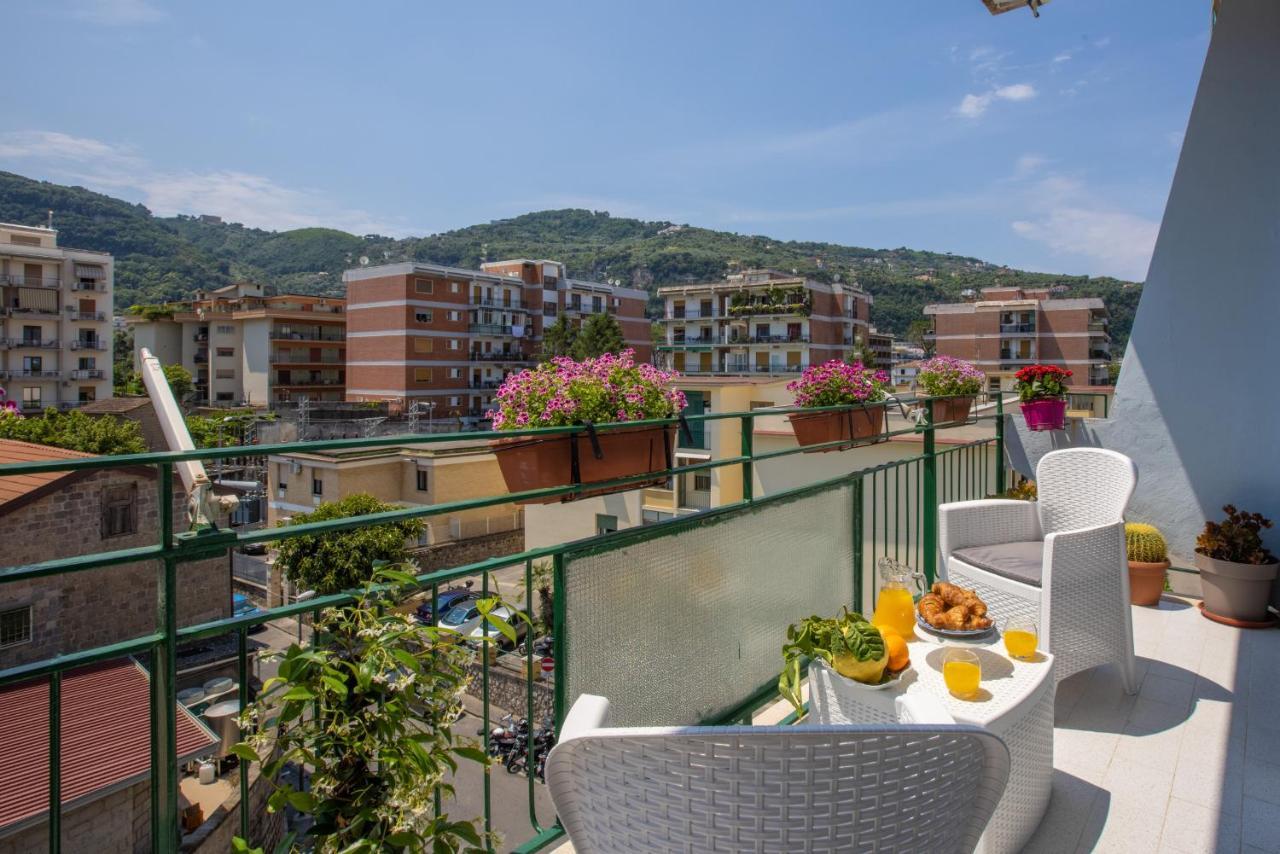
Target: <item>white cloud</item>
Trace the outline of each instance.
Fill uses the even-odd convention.
[[[69,13],[72,18],[90,23],[109,26],[128,26],[153,23],[168,17],[166,11],[153,5],[145,0],[76,0]]]
[[[1037,96],[1037,91],[1031,84],[1019,83],[997,88],[994,92],[995,97],[1004,100],[1017,102],[1031,99]]]
[[[24,131],[0,134],[0,159],[22,162],[25,167],[33,166],[54,179],[74,182],[102,192],[134,197],[158,215],[209,213],[250,226],[278,230],[319,226],[339,228],[354,233],[406,234],[410,230],[381,221],[368,212],[338,205],[318,190],[289,188],[263,176],[236,170],[191,171],[168,171],[156,168],[131,149],[96,140],[50,131]]]
[[[1035,173],[1048,162],[1047,158],[1034,154],[1024,154],[1019,157],[1015,163],[1014,173],[1013,178],[1025,178],[1030,176]]]
[[[979,94],[970,93],[966,95],[955,109],[956,113],[964,118],[975,119],[983,115],[995,100],[1002,100],[1014,102],[1020,102],[1035,98],[1038,93],[1034,86],[1024,83],[1019,83],[991,89],[987,92]]]
[[[1116,209],[1087,190],[1079,181],[1059,175],[1051,175],[1033,185],[1028,196],[1028,207],[1033,216],[1011,222],[1011,230],[1021,237],[1042,244],[1056,255],[1073,255],[1090,259],[1106,274],[1137,281],[1145,278],[1159,228],[1159,223],[1135,214]]]
[[[1068,51],[1063,51],[1054,56],[1052,60],[1052,64],[1061,64],[1070,61],[1074,55]]]

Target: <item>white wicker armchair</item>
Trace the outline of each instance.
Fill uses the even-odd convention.
[[[904,704],[901,717],[912,725],[608,728],[609,702],[603,697],[583,695],[575,702],[547,762],[547,782],[559,816],[578,854],[645,852],[842,852],[869,851],[966,853],[974,849],[1006,786],[1010,755],[1001,739],[982,728],[920,721],[950,718],[942,706]]]
[[[1038,501],[985,500],[943,504],[939,509],[940,575],[953,583],[976,590],[996,617],[1029,616],[1038,621],[1042,648],[1055,654],[1057,680],[1106,662],[1118,666],[1128,694],[1138,691],[1134,659],[1123,514],[1137,482],[1137,469],[1129,458],[1110,450],[1078,448],[1050,452],[1041,459],[1036,474]]]

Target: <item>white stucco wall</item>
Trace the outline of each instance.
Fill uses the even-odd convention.
[[[1053,445],[1098,444],[1127,454],[1137,462],[1141,479],[1128,516],[1158,525],[1168,536],[1176,565],[1191,566],[1195,536],[1206,518],[1220,517],[1224,502],[1280,519],[1280,399],[1274,378],[1280,305],[1280,46],[1280,4],[1272,0],[1228,0],[1215,27],[1109,420],[1091,421],[1074,434],[1018,434],[1028,466]],[[1270,546],[1280,548],[1280,537],[1271,532]]]

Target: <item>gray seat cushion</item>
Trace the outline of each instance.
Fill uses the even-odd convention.
[[[1031,541],[969,547],[953,551],[952,556],[972,566],[1018,582],[1037,587],[1041,585],[1044,542],[1040,541]]]

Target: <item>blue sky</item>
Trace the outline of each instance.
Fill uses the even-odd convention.
[[[1108,0],[1052,0],[1037,21],[1024,11],[992,18],[978,0],[897,0],[562,2],[270,2],[164,3],[159,0],[46,0],[7,7],[6,86],[0,121],[0,169],[85,186],[145,204],[158,214],[212,213],[266,229],[329,224],[359,233],[425,234],[546,208],[572,206],[783,238],[950,251],[1032,269],[1144,278],[1209,36],[1209,0],[1154,4]]]

